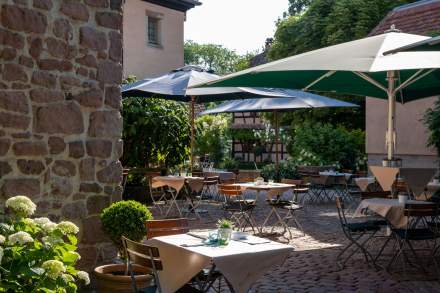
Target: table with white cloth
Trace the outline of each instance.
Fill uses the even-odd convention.
[[[360,217],[365,215],[369,210],[381,216],[387,220],[393,227],[398,228],[404,228],[407,224],[408,219],[404,214],[404,204],[400,203],[398,199],[374,198],[366,199],[361,201],[354,214],[354,217]],[[430,204],[430,202],[421,201],[413,200],[407,200],[406,203],[411,204]]]
[[[147,244],[159,248],[160,257],[164,269],[158,272],[161,288],[164,293],[172,293],[187,283],[203,269],[210,266],[214,266],[226,279],[231,288],[236,292],[241,293],[247,292],[254,282],[258,280],[262,275],[266,273],[274,266],[283,264],[285,260],[293,250],[294,247],[253,236],[248,236],[248,240],[254,238],[264,240],[257,242],[260,244],[249,244],[241,241],[231,240],[227,246],[218,246],[202,245],[202,239],[186,234],[181,234],[169,236],[159,237],[148,240]]]
[[[177,198],[179,193],[186,183],[189,185],[190,189],[201,190],[203,187],[203,178],[187,176],[174,176],[172,175],[168,176],[157,176],[152,178],[152,188],[158,188],[162,187],[167,186],[175,190],[171,193],[171,197],[170,204],[164,217],[168,217],[169,214],[174,206],[175,206],[181,218],[182,217],[182,213],[180,208],[177,202]]]
[[[369,186],[375,183],[376,181],[374,177],[357,177],[359,178],[354,178],[354,181],[358,187],[359,187],[361,191],[367,191]]]

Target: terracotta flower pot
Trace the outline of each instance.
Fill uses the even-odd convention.
[[[112,264],[100,266],[95,268],[94,272],[96,277],[97,282],[98,292],[107,293],[129,293],[133,292],[132,282],[130,275],[125,275],[126,265],[124,264]],[[132,265],[135,273],[135,278],[138,289],[143,288],[149,287],[153,278],[151,274],[151,270],[145,267],[137,265]]]

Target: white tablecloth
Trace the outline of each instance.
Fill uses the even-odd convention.
[[[159,278],[163,293],[172,293],[184,285],[193,277],[204,268],[212,264],[216,265],[217,269],[222,273],[232,286],[237,293],[247,292],[254,282],[275,265],[281,265],[291,252],[294,247],[274,242],[252,245],[245,243],[232,240],[227,246],[209,246],[181,247],[182,243],[188,245],[201,243],[201,239],[185,234],[174,235],[154,238],[148,241],[148,244],[157,247],[159,250],[164,270],[159,272]]]
[[[400,203],[397,199],[373,198],[371,199],[366,199],[361,202],[355,212],[354,217],[364,216],[365,211],[372,211],[386,219],[396,228],[404,228],[407,224],[407,218],[404,214],[404,205]],[[408,200],[407,203],[412,204],[429,204],[429,202],[410,200]]]

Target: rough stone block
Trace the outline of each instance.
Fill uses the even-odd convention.
[[[0,126],[7,128],[19,129],[24,130],[28,128],[30,123],[30,117],[22,115],[18,115],[9,113],[0,112]]]
[[[8,162],[6,162],[0,161],[0,179],[4,176],[12,172],[12,169]]]
[[[52,167],[52,172],[56,175],[63,177],[71,177],[76,175],[76,168],[75,164],[69,161],[63,160],[59,160],[55,161]]]
[[[33,0],[33,7],[42,9],[47,10],[51,10],[53,6],[52,0]]]
[[[95,180],[95,159],[93,158],[88,158],[80,161],[79,168],[80,179],[83,181],[91,181]]]
[[[83,106],[87,107],[98,108],[102,106],[103,102],[103,93],[100,89],[96,88],[93,88],[86,91],[84,91],[74,97],[74,98],[77,102]]]
[[[87,211],[86,204],[82,201],[76,201],[74,202],[68,203],[63,206],[61,210],[61,216],[66,219],[71,220],[77,219],[81,219],[87,216]]]
[[[59,104],[49,104],[45,106],[37,108],[36,113],[35,124],[35,128],[36,132],[40,133],[59,134],[80,134],[84,132],[84,125],[83,121],[82,112],[79,106],[71,101],[67,103]]]
[[[81,27],[80,30],[80,45],[95,50],[106,50],[108,45],[107,42],[107,37],[105,33],[91,27]]]
[[[122,24],[122,14],[114,12],[97,12],[95,16],[95,19],[98,25],[108,28],[114,29],[118,29]]]
[[[112,148],[112,142],[108,140],[92,140],[86,142],[86,146],[87,154],[90,156],[100,158],[108,158],[111,156]]]
[[[109,7],[109,0],[85,0],[85,3],[90,6],[101,8],[105,8]]]
[[[85,155],[85,150],[84,145],[82,141],[76,141],[74,142],[70,142],[69,145],[69,157],[76,158],[76,159],[81,158]]]
[[[40,103],[49,103],[54,102],[63,101],[64,99],[63,93],[61,91],[44,89],[40,88],[36,88],[38,89],[32,89],[30,92],[30,97],[33,102]]]
[[[89,17],[89,13],[87,8],[85,5],[74,0],[64,0],[61,6],[60,11],[67,16],[75,20],[84,21],[88,21]]]
[[[81,242],[84,244],[92,244],[104,242],[108,242],[110,240],[109,239],[103,231],[102,229],[102,225],[99,216],[92,216],[85,219],[83,219],[83,230]]]
[[[25,174],[26,175],[38,175],[42,173],[45,169],[45,167],[44,163],[40,160],[17,160],[17,166],[21,173]]]
[[[119,111],[99,111],[91,113],[90,118],[89,128],[88,132],[90,137],[106,137],[104,138],[120,137],[122,133],[122,118]]]
[[[24,92],[16,91],[0,91],[0,108],[4,109],[4,110],[22,113],[27,114],[29,111],[29,105],[28,100]]]
[[[81,182],[79,191],[83,193],[93,193],[97,194],[102,192],[103,189],[102,188],[98,183],[82,183]]]
[[[107,60],[103,61],[101,61],[98,66],[98,70],[97,77],[98,81],[105,83],[114,84],[121,84],[122,80],[122,72],[121,68],[122,68],[120,64]]]
[[[0,140],[0,156],[2,156],[6,155],[9,149],[11,144],[11,140],[9,139],[3,138],[1,139]]]
[[[53,32],[56,37],[66,40],[71,40],[73,36],[73,28],[69,21],[65,19],[60,18],[60,19],[55,20],[53,24]]]
[[[110,86],[105,88],[105,104],[119,111],[122,107],[122,105],[121,90],[119,86]]]
[[[3,196],[10,197],[18,195],[25,195],[31,197],[31,198],[40,194],[40,181],[37,179],[21,178],[16,179],[5,179],[3,185],[1,189]]]
[[[62,153],[65,149],[66,148],[66,144],[63,139],[64,138],[58,137],[49,137],[48,142],[49,150],[50,154],[58,154]]]
[[[8,46],[10,46],[17,49],[21,49],[24,47],[25,41],[24,37],[17,33],[11,32],[0,28],[0,44]]]
[[[6,81],[19,81],[26,82],[28,81],[28,77],[25,70],[23,66],[16,64],[12,63],[8,63],[3,66],[3,79]]]
[[[16,156],[43,156],[47,154],[48,152],[47,147],[45,143],[41,141],[24,141],[22,142],[15,142],[12,147],[13,151]]]
[[[21,31],[29,33],[43,34],[46,30],[47,24],[47,20],[46,16],[38,11],[20,7],[15,5],[3,5],[1,8],[1,21],[4,27],[8,28],[12,30]]]
[[[110,202],[110,198],[107,196],[94,195],[96,196],[92,196],[88,197],[87,202],[87,206],[88,214],[91,215],[98,214],[105,208],[109,206]]]
[[[112,183],[118,183],[122,182],[122,167],[121,162],[117,161],[115,162],[111,162],[108,166],[97,172],[97,177],[99,182],[111,184]]]
[[[56,75],[53,74],[46,71],[34,71],[32,76],[32,80],[31,80],[33,84],[42,86],[48,88],[54,88],[56,85]]]
[[[72,182],[73,181],[68,178],[62,177],[51,177],[51,192],[53,195],[57,195],[66,198],[73,193],[73,186]]]

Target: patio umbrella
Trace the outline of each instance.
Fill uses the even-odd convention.
[[[359,107],[357,105],[302,91],[285,89],[286,90],[276,89],[275,92],[279,95],[284,92],[284,97],[265,98],[261,98],[242,100],[237,100],[226,102],[216,107],[200,113],[199,115],[203,115],[225,113],[248,112],[274,112],[275,128],[276,165],[278,168],[279,160],[278,146],[279,140],[279,112],[284,112],[299,109],[319,108],[330,107]],[[269,96],[275,93],[270,89],[251,89],[249,91],[262,95]]]
[[[187,102],[191,102],[191,157],[190,162],[192,170],[193,164],[194,136],[195,128],[194,130],[195,111],[194,107],[196,102],[206,102],[254,98],[259,96],[282,97],[289,97],[289,93],[282,89],[262,88],[222,87],[198,88],[189,88],[193,85],[216,80],[221,77],[216,75],[197,66],[186,66],[156,78],[139,81],[122,87],[122,97],[152,97]]]
[[[385,52],[384,51],[384,55],[393,54],[400,52],[409,51],[440,51],[440,36],[436,36],[425,40],[420,41],[401,47]]]
[[[390,32],[384,34],[365,38],[308,52],[272,62],[229,75],[217,80],[198,85],[197,87],[228,87],[235,86],[287,88],[300,89],[309,91],[334,92],[388,99],[387,146],[387,159],[391,162],[394,158],[395,126],[395,106],[396,98],[402,103],[422,98],[440,94],[440,52],[401,52],[391,55],[383,55],[384,52],[410,44],[428,39],[428,37],[404,33]]]

